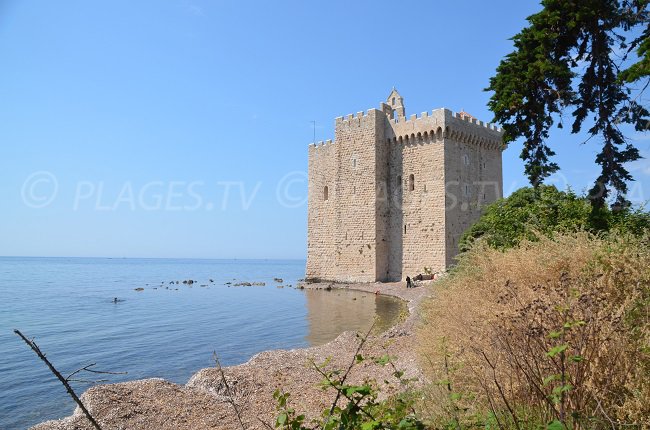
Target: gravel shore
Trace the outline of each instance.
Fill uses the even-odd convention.
[[[82,400],[103,429],[145,430],[176,429],[200,430],[207,429],[241,429],[233,408],[228,399],[220,373],[215,367],[199,370],[184,387],[161,379],[149,379],[92,387],[83,394]],[[289,405],[309,417],[318,417],[324,408],[330,405],[335,395],[332,390],[324,391],[317,386],[323,378],[310,366],[310,362],[322,363],[331,356],[330,368],[347,368],[359,344],[359,339],[354,332],[344,332],[334,340],[324,345],[302,349],[266,351],[253,356],[247,363],[223,369],[233,399],[237,406],[246,429],[265,429],[262,421],[272,426],[277,413],[273,393],[278,388],[291,394]],[[414,327],[417,321],[419,304],[432,290],[425,285],[406,290],[404,283],[373,283],[369,284],[306,284],[304,288],[313,289],[333,288],[350,289],[399,297],[408,303],[409,313],[405,319],[385,332],[369,337],[362,352],[363,356],[381,356],[387,353],[396,357],[395,366],[404,372],[408,378],[421,376],[415,350]],[[368,379],[396,381],[392,378],[393,369],[389,366],[383,367],[366,361],[353,368],[348,381],[359,382]],[[73,415],[60,420],[43,422],[31,430],[78,430],[93,429],[78,407]]]

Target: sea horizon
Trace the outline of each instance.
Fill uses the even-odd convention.
[[[26,255],[0,255],[0,259],[9,258],[76,258],[105,259],[131,259],[154,260],[204,260],[209,261],[213,260],[238,261],[306,261],[306,257],[300,258],[284,258],[280,257],[266,258],[259,258],[217,257],[136,257],[94,256],[54,256],[36,255],[32,256]]]

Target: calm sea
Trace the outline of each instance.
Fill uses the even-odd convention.
[[[87,377],[107,377],[110,383],[158,376],[183,385],[198,369],[213,366],[212,352],[216,351],[224,365],[244,363],[255,353],[270,349],[287,349],[325,343],[345,330],[364,330],[379,315],[381,324],[389,326],[401,311],[401,303],[386,297],[343,291],[307,291],[288,288],[304,276],[304,260],[221,260],[66,258],[4,258],[0,259],[0,429],[24,429],[41,421],[58,418],[71,414],[75,406],[59,383],[30,349],[12,331],[18,329],[34,340],[63,375],[91,363],[97,363],[96,369],[129,373],[125,375],[87,375]],[[266,282],[265,286],[235,287],[226,283],[249,282]],[[82,393],[89,385],[77,382],[75,389]],[[191,287],[181,282],[187,279],[196,280]]]

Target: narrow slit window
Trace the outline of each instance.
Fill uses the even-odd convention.
[[[413,191],[415,187],[415,181],[414,176],[412,173],[409,177],[409,191]]]
[[[406,234],[407,228],[406,223],[404,226],[404,234]]]
[[[323,198],[326,202],[328,200],[329,196],[329,191],[328,186],[325,186],[324,189],[323,194]]]

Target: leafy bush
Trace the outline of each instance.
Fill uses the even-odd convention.
[[[600,237],[584,232],[569,234],[556,234],[552,240],[542,236],[534,242],[524,240],[519,247],[502,252],[481,242],[464,255],[455,271],[437,284],[435,298],[423,305],[424,322],[419,333],[425,365],[434,384],[430,388],[428,410],[435,427],[472,428],[612,428],[648,428],[650,411],[650,237],[615,234]]]
[[[595,233],[612,230],[640,235],[650,227],[650,214],[640,209],[623,208],[615,212],[606,207],[594,210],[586,197],[581,197],[570,191],[560,191],[554,186],[542,185],[536,188],[521,188],[508,197],[499,200],[487,206],[481,218],[465,232],[460,241],[460,251],[467,251],[481,237],[489,246],[499,249],[507,249],[516,246],[523,240],[535,241],[540,235],[550,237],[557,233],[564,233],[585,230]]]

